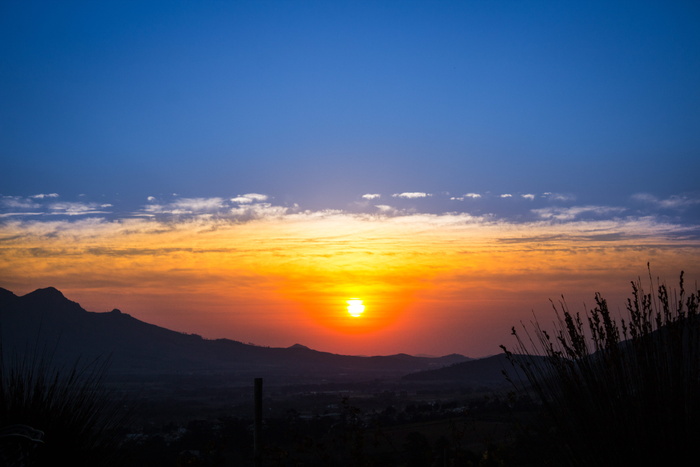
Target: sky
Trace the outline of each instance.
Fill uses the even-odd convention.
[[[571,310],[584,312],[600,291],[622,315],[631,280],[651,275],[674,285],[682,269],[693,284],[700,273],[700,27],[700,4],[693,1],[580,2],[526,1],[303,1],[5,1],[0,4],[0,260],[0,286],[21,295],[51,285],[92,312],[117,308],[139,319],[178,331],[278,347],[299,343],[323,351],[363,355],[460,353],[475,357],[499,353],[498,345],[511,343],[510,327],[552,317],[550,300],[565,298]],[[346,311],[348,299],[362,299],[366,310],[357,318]]]

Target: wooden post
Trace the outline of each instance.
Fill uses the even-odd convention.
[[[262,396],[263,378],[255,378],[254,381],[254,461],[255,467],[260,467],[262,464],[262,457],[261,453],[262,445],[261,431],[262,425]]]

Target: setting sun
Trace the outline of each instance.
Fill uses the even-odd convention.
[[[358,317],[361,316],[365,309],[365,307],[362,300],[358,299],[351,299],[346,301],[348,304],[347,309],[349,314],[354,317]]]

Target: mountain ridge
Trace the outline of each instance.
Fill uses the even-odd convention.
[[[315,350],[301,344],[295,344],[286,348],[256,346],[229,339],[206,339],[198,335],[182,333],[142,321],[116,308],[108,312],[91,312],[65,297],[63,293],[54,287],[45,287],[21,296],[0,287],[0,336],[4,350],[30,349],[33,342],[43,342],[44,346],[56,349],[53,358],[62,364],[78,358],[94,358],[110,356],[110,372],[117,374],[171,374],[222,373],[247,378],[253,374],[265,374],[281,380],[293,376],[323,378],[346,377],[397,377],[419,371],[438,368],[470,359],[459,354],[430,358],[402,354],[366,357],[337,354]]]

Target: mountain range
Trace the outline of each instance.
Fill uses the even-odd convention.
[[[69,365],[79,359],[83,362],[101,358],[109,360],[109,375],[150,376],[184,374],[192,375],[224,374],[231,378],[249,381],[251,377],[264,377],[279,381],[364,379],[395,377],[428,370],[433,370],[473,360],[462,355],[454,354],[441,357],[422,357],[403,354],[370,357],[341,355],[318,351],[299,344],[286,348],[262,347],[227,339],[209,340],[196,335],[177,332],[141,321],[116,309],[109,312],[90,312],[68,299],[57,289],[48,287],[20,296],[0,287],[0,337],[4,356],[19,354],[46,355],[56,364]]]

